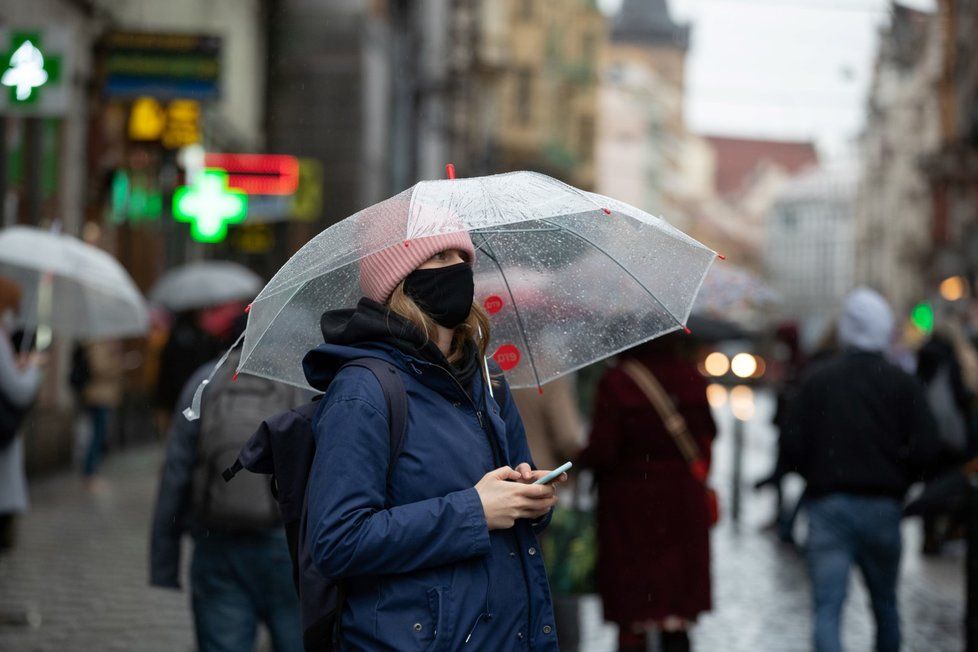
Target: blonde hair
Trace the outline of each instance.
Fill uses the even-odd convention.
[[[473,302],[471,310],[466,320],[454,329],[450,350],[447,356],[448,362],[454,364],[461,360],[465,350],[464,343],[469,339],[476,347],[480,360],[486,356],[490,339],[490,326],[489,317],[480,304]],[[388,302],[388,306],[391,310],[414,324],[425,336],[430,341],[436,334],[437,324],[428,314],[423,311],[413,299],[405,293],[403,280],[395,289]]]

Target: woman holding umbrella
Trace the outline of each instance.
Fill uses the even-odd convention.
[[[19,285],[0,276],[0,553],[11,548],[14,542],[14,518],[16,514],[26,511],[28,506],[26,476],[24,466],[22,441],[18,435],[19,426],[36,395],[41,378],[38,354],[27,356],[17,354],[11,339],[15,318],[21,304],[21,290]]]
[[[482,364],[489,338],[489,318],[473,300],[474,247],[467,233],[457,231],[390,247],[361,260],[359,271],[363,297],[355,309],[326,312],[321,321],[325,343],[306,355],[304,369],[311,386],[327,389],[314,424],[317,448],[308,486],[308,540],[321,571],[330,578],[344,578],[347,592],[340,628],[344,649],[439,649],[546,650],[557,650],[550,593],[536,538],[556,501],[554,486],[531,484],[547,472],[533,470],[524,429],[504,378],[489,379]],[[402,447],[388,481],[388,411],[378,381],[363,367],[342,367],[347,361],[364,357],[381,358],[401,373],[408,398],[408,420]]]

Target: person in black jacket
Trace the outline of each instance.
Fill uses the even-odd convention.
[[[842,352],[815,366],[802,383],[791,410],[785,454],[789,466],[803,475],[807,482],[809,533],[807,553],[815,613],[814,639],[817,652],[841,651],[840,624],[851,565],[858,565],[870,593],[877,630],[876,649],[882,652],[899,650],[900,634],[896,592],[902,543],[899,529],[904,496],[910,484],[921,478],[940,458],[941,446],[923,389],[916,380],[882,357],[894,331],[894,317],[884,298],[868,288],[857,288],[846,299],[837,329]]]

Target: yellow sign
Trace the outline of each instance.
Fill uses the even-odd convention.
[[[244,253],[253,254],[261,254],[269,252],[274,247],[275,241],[274,233],[271,227],[266,224],[244,224],[237,229],[232,237],[233,243],[238,250]]]
[[[142,141],[154,141],[159,139],[163,132],[166,122],[166,116],[158,101],[149,97],[140,97],[134,101],[131,109],[128,126],[129,137],[133,140]]]
[[[324,172],[322,164],[317,159],[305,158],[299,158],[299,180],[297,188],[292,200],[292,218],[301,221],[314,221],[320,217],[323,203],[323,188]]]
[[[177,149],[200,141],[200,104],[192,100],[173,100],[164,108],[156,99],[149,97],[140,97],[134,101],[131,109],[128,127],[129,138],[138,141],[161,141],[162,145],[169,149]]]
[[[166,115],[166,126],[162,136],[163,146],[169,149],[175,149],[200,142],[200,106],[198,102],[193,100],[174,100],[167,106]]]

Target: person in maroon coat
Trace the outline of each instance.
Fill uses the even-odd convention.
[[[660,631],[662,651],[690,650],[687,630],[700,614],[711,609],[711,585],[709,539],[710,517],[704,486],[691,473],[688,465],[648,398],[619,365],[608,369],[599,383],[590,439],[578,462],[594,471],[599,491],[597,514],[599,548],[597,566],[597,584],[603,600],[605,618],[620,625],[619,650],[645,650],[648,629],[655,627]],[[710,463],[710,449],[716,430],[706,396],[706,383],[686,350],[688,345],[681,336],[670,335],[628,351],[622,357],[640,362],[656,377],[688,424],[704,462]]]

